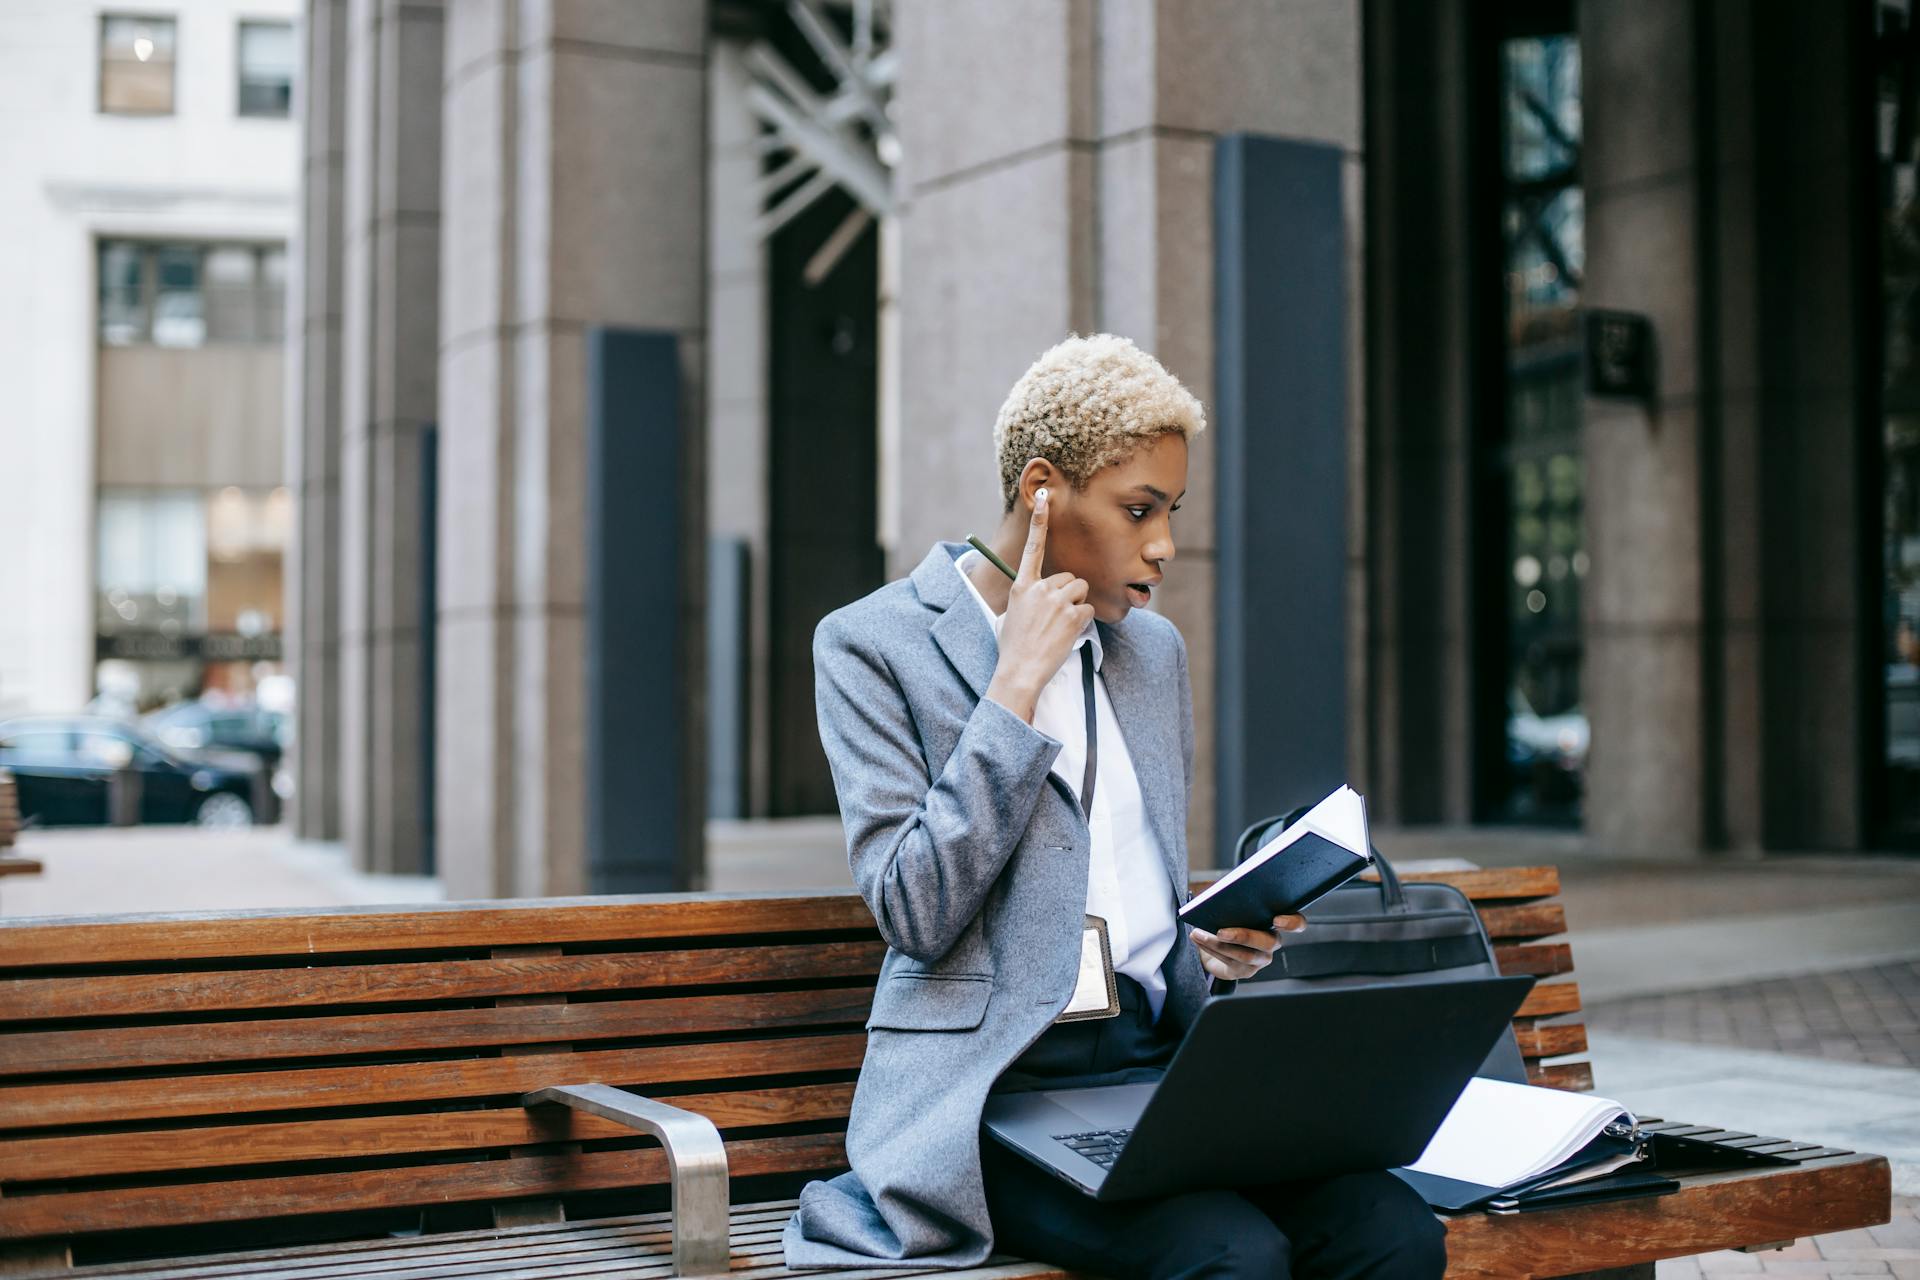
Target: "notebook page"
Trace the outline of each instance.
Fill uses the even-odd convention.
[[[1494,1187],[1504,1187],[1555,1167],[1593,1139],[1608,1122],[1626,1111],[1618,1102],[1598,1097],[1477,1077],[1471,1080],[1417,1162],[1406,1167],[1414,1171]]]
[[[1198,905],[1229,886],[1287,848],[1310,830],[1372,862],[1361,797],[1344,783],[1276,837],[1192,899],[1188,906]]]
[[[1307,826],[1331,841],[1370,861],[1370,848],[1362,798],[1349,787],[1344,785],[1324,799],[1305,815],[1297,825]]]

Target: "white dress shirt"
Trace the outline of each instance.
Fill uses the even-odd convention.
[[[1086,732],[1080,646],[1093,646],[1098,747],[1093,805],[1090,820],[1091,851],[1085,912],[1106,919],[1115,970],[1132,978],[1145,990],[1153,1018],[1158,1021],[1167,989],[1160,968],[1177,938],[1174,896],[1160,847],[1147,816],[1133,764],[1099,671],[1103,655],[1096,624],[1090,620],[1068,657],[1038,696],[1032,727],[1063,744],[1051,770],[1078,799],[1085,766]],[[971,549],[954,561],[958,572],[986,616],[997,640],[1004,620],[983,600],[968,571],[983,559]]]

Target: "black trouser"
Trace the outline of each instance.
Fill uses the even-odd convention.
[[[1349,1277],[1370,1280],[1439,1280],[1446,1268],[1444,1229],[1420,1196],[1384,1170],[1232,1191],[1193,1191],[1154,1199],[1104,1203],[1073,1189],[990,1139],[982,1139],[983,1179],[998,1251],[1123,1280],[1221,1280],[1225,1278]],[[1152,1021],[1142,988],[1124,975],[1119,977],[1122,1012],[1113,1019],[1055,1025],[1007,1071],[997,1090],[1124,1082],[1154,1076],[1175,1046]]]

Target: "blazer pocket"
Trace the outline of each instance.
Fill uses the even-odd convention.
[[[866,1026],[868,1030],[945,1031],[969,1030],[980,1026],[992,992],[992,977],[987,974],[951,974],[895,973],[877,989]]]

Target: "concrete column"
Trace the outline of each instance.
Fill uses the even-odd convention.
[[[443,12],[437,0],[353,0],[349,8],[343,268],[341,464],[341,798],[343,829],[357,866],[379,872],[419,872],[427,857],[425,729],[421,693],[423,685],[422,432],[437,420],[440,116]]]
[[[1878,283],[1865,270],[1870,157],[1853,131],[1865,11],[1823,6],[1747,6],[1724,0],[1699,0],[1709,52],[1704,121],[1712,149],[1703,206],[1714,254],[1702,283],[1715,307],[1702,335],[1707,365],[1720,394],[1709,491],[1717,528],[1706,586],[1715,611],[1718,696],[1709,716],[1719,786],[1710,786],[1710,819],[1733,850],[1859,847],[1870,838],[1869,763],[1883,747],[1878,716],[1878,589],[1859,572],[1882,498],[1868,483],[1881,425],[1874,419],[1877,327],[1866,319],[1881,302]]]
[[[769,508],[768,299],[766,249],[754,225],[760,211],[761,129],[745,100],[750,76],[742,62],[743,44],[734,40],[715,40],[709,78],[709,195],[711,207],[708,277],[712,335],[708,359],[709,447],[713,457],[727,462],[709,469],[708,507],[712,534],[742,539],[748,548],[747,723],[747,815],[764,815],[769,811],[771,710],[768,567]]]
[[[1585,811],[1587,828],[1601,847],[1618,852],[1698,848],[1704,834],[1703,648],[1699,314],[1697,223],[1699,164],[1694,130],[1673,125],[1695,118],[1695,7],[1658,0],[1616,0],[1579,9],[1583,86],[1582,176],[1586,203],[1586,270],[1582,305],[1648,315],[1659,355],[1655,394],[1650,404],[1588,399],[1584,427],[1586,540],[1593,568],[1586,579],[1583,692],[1592,728]]]
[[[679,336],[689,432],[697,439],[704,414],[706,7],[700,0],[595,7],[542,0],[516,5],[474,2],[450,7],[446,49],[446,279],[443,303],[439,660],[437,795],[442,825],[440,873],[453,897],[577,893],[585,886],[582,735],[585,711],[584,649],[585,330],[603,324],[673,331]],[[704,538],[704,502],[695,500],[682,553]],[[690,625],[668,605],[660,625]],[[704,473],[676,479],[704,493]]]
[[[341,275],[344,180],[347,0],[309,0],[305,17],[305,67],[299,90],[303,150],[300,228],[293,251],[288,328],[288,473],[298,504],[288,597],[290,649],[298,697],[292,827],[299,839],[336,841],[341,835],[339,782],[341,776],[339,678],[340,578]]]
[[[1472,733],[1470,535],[1473,508],[1471,379],[1474,306],[1466,249],[1473,237],[1468,182],[1471,77],[1465,0],[1412,5],[1376,0],[1366,8],[1369,173],[1366,188],[1369,269],[1364,310],[1368,353],[1364,428],[1355,432],[1361,500],[1350,504],[1349,550],[1367,577],[1360,617],[1364,661],[1350,660],[1348,669],[1364,678],[1364,692],[1353,696],[1354,718],[1366,725],[1358,776],[1379,823],[1466,822],[1472,815]]]
[[[1213,399],[1213,146],[1223,133],[1250,132],[1335,143],[1349,155],[1352,279],[1359,281],[1360,29],[1357,6],[1325,0],[1279,8],[1217,0],[1176,4],[1144,0],[1001,0],[963,5],[907,0],[895,8],[901,75],[897,99],[902,142],[900,437],[886,491],[897,506],[881,522],[900,536],[887,550],[890,574],[909,570],[931,542],[994,524],[1001,514],[990,424],[1007,389],[1038,353],[1073,331],[1112,330],[1151,350],[1207,404]],[[1183,628],[1191,657],[1198,747],[1189,825],[1190,856],[1197,867],[1217,860],[1213,822],[1213,452],[1204,435],[1192,453],[1186,513],[1176,522],[1181,546],[1160,607]],[[1355,306],[1352,352],[1358,403],[1359,314]]]

